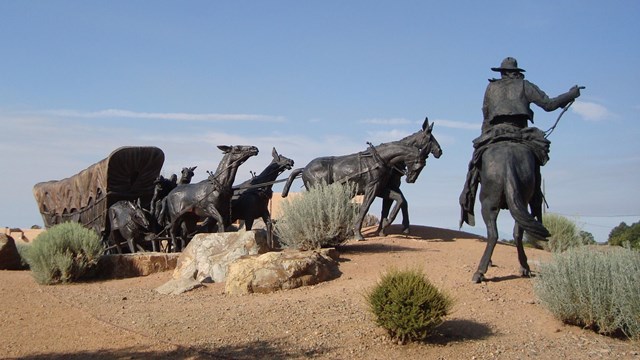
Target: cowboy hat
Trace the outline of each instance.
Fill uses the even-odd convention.
[[[494,67],[490,69],[493,71],[499,72],[504,71],[514,71],[525,72],[525,70],[518,67],[517,61],[515,58],[511,57],[506,57],[501,63],[500,67]]]

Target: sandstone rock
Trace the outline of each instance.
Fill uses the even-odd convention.
[[[125,278],[141,276],[146,276],[151,274],[175,269],[179,255],[175,253],[166,254],[168,253],[149,252],[147,253],[125,254],[119,254],[105,255],[100,258],[98,265],[98,272],[102,278]]]
[[[173,279],[155,289],[158,293],[166,295],[177,295],[196,288],[203,286],[202,284],[194,279]]]
[[[10,236],[4,234],[0,234],[0,270],[18,270],[22,269],[21,258],[18,252],[14,239]]]
[[[244,255],[262,254],[270,250],[267,244],[266,232],[262,230],[252,230],[244,232],[204,233],[195,235],[180,255],[173,275],[174,279],[184,279],[191,278],[200,282],[205,281],[224,282],[226,278],[229,264]]]
[[[339,275],[338,265],[336,260],[338,256],[334,248],[309,251],[287,250],[280,252],[271,252],[261,255],[243,257],[230,265],[225,285],[225,292],[229,294],[266,293],[303,286],[312,285],[335,278]]]

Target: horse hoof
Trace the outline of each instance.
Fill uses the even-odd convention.
[[[473,275],[472,282],[477,284],[481,283],[484,279],[484,275],[480,273],[476,273]]]
[[[410,230],[407,226],[407,228],[404,228],[402,232],[405,235],[410,235]]]
[[[522,277],[526,277],[528,278],[532,277],[531,271],[528,269],[522,269],[521,268],[520,273]]]
[[[357,241],[365,241],[364,237],[361,235],[357,235],[353,238]]]

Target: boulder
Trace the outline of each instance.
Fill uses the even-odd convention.
[[[142,276],[146,276],[151,274],[175,269],[179,255],[180,254],[174,253],[143,252],[132,254],[117,254],[105,255],[100,258],[98,264],[98,274],[104,278],[126,278]]]
[[[21,257],[18,251],[14,240],[12,237],[5,234],[0,234],[0,270],[18,270],[22,269]]]
[[[194,279],[199,282],[207,281],[224,282],[226,278],[229,264],[241,257],[247,255],[263,254],[269,251],[266,230],[252,230],[251,231],[216,233],[203,233],[195,235],[180,255],[173,275],[173,279]]]
[[[337,261],[338,255],[334,248],[308,251],[286,250],[279,252],[270,252],[262,255],[248,256],[238,259],[229,266],[225,287],[225,293],[230,294],[265,293],[311,285],[337,278],[340,274]]]

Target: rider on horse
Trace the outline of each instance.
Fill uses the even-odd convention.
[[[541,221],[543,196],[540,187],[540,169],[548,160],[549,147],[550,143],[545,137],[545,133],[536,127],[528,127],[528,121],[533,122],[533,112],[530,108],[530,104],[534,103],[548,112],[564,107],[580,95],[580,87],[574,86],[569,91],[554,98],[550,98],[534,84],[524,79],[524,70],[518,67],[517,60],[511,57],[507,57],[502,62],[500,67],[490,69],[501,73],[501,79],[490,79],[484,96],[482,134],[477,138],[473,140],[474,151],[464,187],[459,200],[461,207],[461,215],[460,226],[465,222],[471,226],[475,225],[474,212],[474,206],[477,189],[480,181],[478,168],[482,154],[488,145],[500,141],[511,141],[523,143],[531,149],[537,160],[536,175],[537,189],[531,204],[534,215]]]

